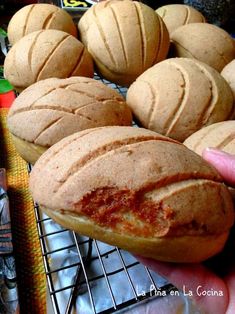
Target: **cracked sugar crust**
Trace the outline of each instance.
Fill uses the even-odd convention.
[[[134,234],[145,237],[151,237],[187,234],[196,235],[220,233],[229,228],[232,220],[232,213],[229,209],[229,195],[216,171],[195,154],[179,143],[148,130],[124,127],[104,127],[85,131],[73,135],[56,144],[45,153],[36,164],[30,178],[30,186],[34,199],[41,205],[60,212],[65,215],[70,213],[121,233]],[[212,214],[209,209],[203,209],[211,198],[216,199]],[[48,179],[48,183],[42,182],[45,175]],[[208,214],[210,218],[210,222],[205,218]],[[220,224],[223,218],[224,223]]]
[[[73,36],[61,31],[55,30],[43,30],[31,33],[25,36],[16,43],[10,50],[5,59],[4,68],[6,78],[11,82],[14,87],[21,90],[34,83],[39,80],[45,79],[51,77],[65,78],[71,75],[93,76],[93,68],[92,59],[84,47],[84,45]],[[67,54],[67,51],[70,51],[69,58],[66,58]]]
[[[186,24],[199,22],[201,23],[205,22],[205,18],[204,17],[201,13],[190,6],[179,4],[171,4],[169,5],[165,5],[157,9],[156,11],[161,17],[166,25],[168,30],[170,34],[172,33],[179,27]]]
[[[75,173],[88,169],[90,165],[95,165],[98,160],[100,164],[101,162],[110,156],[115,156],[118,150],[124,156],[129,156],[128,160],[130,161],[134,155],[131,146],[141,147],[145,148],[145,142],[149,142],[149,145],[154,147],[158,143],[163,142],[174,143],[168,147],[166,144],[162,145],[170,150],[176,148],[175,158],[177,159],[177,150],[184,151],[184,147],[179,143],[169,138],[160,135],[154,132],[139,128],[125,127],[114,127],[104,127],[82,131],[73,135],[61,141],[52,147],[47,153],[47,154],[41,157],[40,168],[45,168],[50,169],[54,172],[55,176],[53,180],[55,180],[53,189],[54,193],[61,190],[63,184],[63,190],[68,183],[68,182],[78,176]],[[214,180],[220,180],[220,177],[214,172],[211,173],[211,167],[207,167],[201,171],[198,167],[194,168],[196,174],[190,167],[190,160],[184,155],[184,160],[187,165],[188,169],[183,171],[189,171],[190,175],[202,178],[218,178]],[[140,184],[134,180],[129,183],[134,186]],[[143,174],[143,169],[139,169],[140,173],[136,173],[136,177]],[[148,177],[154,175],[150,171],[145,174]],[[166,165],[160,167],[164,174]],[[191,157],[193,159],[198,158],[194,153]],[[208,171],[205,177],[203,170],[207,169]],[[105,169],[103,178],[104,180],[107,173]],[[124,182],[129,179],[127,178],[123,177]],[[131,168],[132,170],[134,166],[134,162]],[[152,171],[160,170],[158,168]],[[170,158],[174,158],[172,154]],[[124,169],[128,166],[124,165]],[[152,153],[149,153],[151,158]],[[156,159],[161,158],[156,156]],[[209,173],[212,175],[208,177]],[[147,160],[148,152],[146,155]],[[164,165],[167,161],[163,162]]]
[[[106,6],[100,3],[88,10],[81,19],[78,25],[82,40],[93,57],[100,72],[106,78],[119,84],[129,85],[128,81],[132,81],[145,70],[150,67],[155,63],[164,59],[169,47],[169,38],[168,33],[161,19],[153,10],[138,2],[134,1],[106,1]]]
[[[55,29],[63,31],[72,35],[76,36],[77,31],[72,19],[70,15],[65,11],[58,7],[54,5],[48,4],[36,4],[28,5],[22,8],[15,13],[11,19],[8,26],[8,39],[12,46],[14,44],[24,36],[30,33],[44,29]]]
[[[212,147],[223,150],[231,154],[235,154],[235,121],[225,121],[213,124],[202,129],[193,134],[185,140],[184,144],[190,149],[196,152],[197,154],[202,155],[203,150],[207,147]]]
[[[67,79],[48,79],[37,83],[31,86],[22,93],[14,102],[8,114],[8,126],[12,134],[19,138],[38,145],[49,147],[64,137],[87,128],[109,125],[131,125],[132,121],[131,111],[120,94],[102,83],[92,79],[80,77],[74,77]]]
[[[234,59],[235,55],[235,51],[232,37],[228,33],[217,26],[206,23],[191,23],[180,27],[173,32],[171,36],[173,47],[175,57],[190,57],[191,54],[195,59],[206,63],[211,66],[220,72],[230,61]]]
[[[142,74],[130,87],[127,94],[127,103],[132,109],[135,116],[141,125],[162,134],[176,139],[182,141],[202,127],[222,120],[231,119],[234,109],[231,90],[225,80],[211,67],[196,60],[183,58],[173,58],[164,61],[156,65]]]

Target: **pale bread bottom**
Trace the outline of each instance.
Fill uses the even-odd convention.
[[[13,141],[13,142],[16,149],[20,156],[26,161],[32,164],[36,164],[35,163],[40,156],[48,149],[44,147],[33,143],[31,143],[21,139],[18,137],[12,134],[11,133]]]
[[[85,218],[69,214],[70,213],[63,214],[58,211],[41,207],[46,214],[58,223],[67,228],[84,235],[118,247],[138,255],[155,259],[160,261],[189,263],[200,262],[209,258],[222,250],[227,239],[229,231],[219,235],[197,236],[184,236],[174,237],[156,238],[152,239],[122,234],[101,227]]]

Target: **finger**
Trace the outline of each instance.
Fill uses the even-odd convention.
[[[228,306],[226,314],[234,314],[235,304],[235,271],[228,276],[227,275],[226,281],[228,288],[230,292],[230,299],[229,306]]]
[[[137,256],[136,258],[142,263],[165,278],[179,289],[183,291],[184,295],[188,296],[194,300],[198,307],[204,311],[207,310],[208,313],[225,313],[229,302],[228,293],[227,287],[223,280],[210,271],[201,264],[177,264],[161,262]]]
[[[231,185],[235,185],[235,155],[232,155],[217,149],[212,148],[208,148],[204,150],[202,154],[203,158],[216,168],[221,175],[224,179],[227,182]]]

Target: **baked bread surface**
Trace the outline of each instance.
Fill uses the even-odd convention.
[[[234,117],[234,108],[232,92],[228,84],[225,80],[218,72],[208,65],[193,59],[187,58],[172,58],[161,62],[144,72],[129,88],[127,94],[127,103],[131,108],[135,117],[141,125],[147,128],[178,140],[183,141],[193,133],[203,127],[213,123],[231,119]]]
[[[156,12],[163,20],[170,34],[176,30],[179,27],[186,24],[193,23],[201,23],[205,22],[205,19],[203,15],[197,10],[191,6],[180,4],[168,4],[170,5],[166,5],[159,7],[156,11]]]
[[[228,83],[233,93],[234,101],[235,103],[235,60],[233,60],[225,66],[222,71],[221,74],[225,79]]]
[[[221,250],[227,237],[229,229],[233,223],[234,216],[231,196],[218,173],[197,155],[181,144],[154,132],[140,128],[124,127],[104,127],[84,131],[68,137],[55,145],[42,155],[35,165],[30,177],[30,189],[35,200],[47,214],[66,227],[70,228],[87,235],[142,255],[162,260],[194,262],[205,259]],[[44,177],[48,178],[46,183]]]
[[[123,97],[116,91],[96,80],[84,77],[72,77],[67,79],[62,79],[52,78],[37,82],[26,89],[19,95],[13,103],[9,111],[7,123],[17,149],[21,156],[29,162],[34,163],[44,149],[45,150],[63,138],[69,135],[85,129],[109,125],[132,125],[132,114]]]
[[[33,32],[20,39],[10,50],[5,58],[4,67],[4,75],[14,87],[16,90],[21,91],[30,85],[36,82],[50,77],[65,78],[72,76],[82,76],[93,77],[94,72],[93,67],[93,62],[91,57],[82,43],[73,36],[62,31],[51,29]]]
[[[166,58],[169,47],[169,35],[164,23],[161,18],[157,15],[153,9],[139,2],[127,0],[120,1],[112,0],[107,1],[99,3],[91,7],[82,17],[79,22],[78,27],[81,39],[94,59],[98,71],[103,77],[120,85],[128,85],[132,82],[143,72],[154,64]]]
[[[77,35],[77,30],[72,18],[68,13],[57,6],[51,4],[41,3],[32,4],[25,6],[16,12],[11,19],[8,25],[7,34],[8,32],[8,38],[11,45],[15,44],[19,39],[32,32],[44,29],[55,29],[63,31],[75,36]]]
[[[234,120],[230,121],[225,121],[213,124],[202,129],[196,132],[189,137],[184,141],[184,145],[186,145],[190,149],[197,153],[197,154],[202,155],[203,150],[208,147],[213,147],[235,155],[235,121]]]
[[[235,58],[235,50],[234,41],[232,37],[224,30],[215,25],[210,24],[206,23],[190,23],[182,26],[178,28],[171,34],[172,48],[172,55],[176,57],[184,57],[196,59],[200,61],[204,62],[214,68],[219,72],[230,62]]]

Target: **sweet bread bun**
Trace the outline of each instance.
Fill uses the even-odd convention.
[[[231,36],[225,31],[217,26],[206,23],[193,23],[184,25],[176,29],[171,35],[172,45],[171,44],[173,56],[178,57],[184,57],[193,58],[206,63],[220,72],[229,62],[235,58],[235,52],[233,40]]]
[[[145,129],[129,127],[104,127],[84,131],[70,136],[56,144],[43,154],[34,166],[30,176],[30,188],[33,198],[47,214],[65,227],[88,236],[120,247],[136,254],[164,261],[181,262],[198,262],[208,258],[222,249],[234,220],[233,204],[229,193],[216,170],[203,160],[200,156],[189,150],[183,145],[171,139]]]
[[[22,8],[14,14],[9,23],[7,31],[10,44],[12,45],[24,36],[35,31],[46,29],[55,29],[63,31],[75,36],[77,35],[77,30],[71,16],[64,10],[52,4],[39,3],[37,4],[31,4],[26,6]]]
[[[93,77],[94,72],[92,58],[82,43],[73,36],[58,30],[41,30],[29,34],[20,39],[10,50],[5,59],[4,66],[4,75],[14,87],[16,90],[21,91],[30,85],[38,81],[51,77],[66,78],[72,76],[84,76]]]
[[[154,64],[166,58],[169,47],[169,34],[161,18],[157,15],[153,9],[137,1],[125,0],[121,1],[113,0],[106,0],[108,1],[98,3],[87,10],[80,20],[78,26],[82,42],[83,42],[94,59],[97,69],[102,76],[107,79],[118,84],[127,86],[131,83],[143,72]]]
[[[225,121],[213,124],[202,129],[193,134],[184,141],[184,143],[187,147],[195,152],[200,155],[202,155],[203,150],[208,147],[216,148],[235,155],[235,121],[234,120],[230,121]]]
[[[234,103],[235,101],[235,60],[233,60],[224,67],[221,73],[221,74],[225,79],[228,83],[233,93],[234,99]]]
[[[231,154],[235,155],[235,121],[233,120],[231,121],[225,121],[213,124],[204,128],[196,132],[189,137],[184,141],[184,145],[202,157],[203,150],[209,147],[216,148]],[[229,190],[234,200],[235,200],[235,188],[229,186]],[[232,184],[227,183],[228,186]]]
[[[109,125],[132,125],[132,119],[131,111],[120,94],[102,83],[93,79],[82,77],[72,77],[67,79],[60,79],[52,78],[38,82],[25,89],[13,103],[9,111],[7,123],[9,130],[13,137],[14,143],[19,154],[27,161],[33,164],[45,150],[66,136],[85,129]]]
[[[129,88],[127,94],[127,103],[131,108],[139,124],[149,129],[178,140],[182,142],[193,133],[203,127],[219,121],[233,119],[234,113],[233,96],[230,88],[225,80],[216,70],[205,64],[194,59],[184,58],[172,58],[161,62],[144,72]]]
[[[193,23],[201,23],[205,22],[205,18],[204,17],[200,12],[193,8],[193,7],[181,4],[168,4],[170,5],[166,5],[159,7],[156,11],[156,12],[163,20],[170,34],[174,31],[179,27],[186,24]]]

